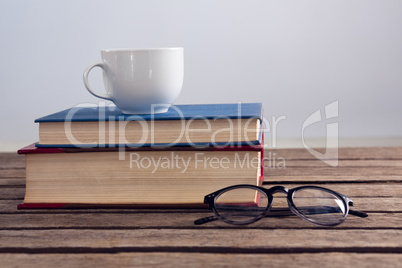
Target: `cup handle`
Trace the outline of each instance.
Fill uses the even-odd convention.
[[[91,94],[97,97],[108,100],[113,101],[112,96],[109,94],[108,93],[104,94],[95,93],[90,87],[88,80],[88,76],[90,71],[95,67],[99,67],[103,69],[103,70],[105,69],[105,65],[101,62],[100,62],[90,65],[84,72],[83,77],[83,81],[86,88]]]

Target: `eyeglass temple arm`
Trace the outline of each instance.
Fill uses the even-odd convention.
[[[292,216],[295,214],[283,214],[283,212],[290,212],[290,209],[288,208],[277,208],[279,209],[274,208],[270,211],[271,213],[267,216],[271,217],[278,216]],[[218,217],[214,216],[209,216],[207,217],[201,218],[197,220],[194,221],[195,226],[196,225],[200,225],[213,221],[218,220]],[[349,210],[349,214],[355,216],[359,217],[364,218],[368,216],[368,214],[364,212],[353,210]],[[273,215],[272,212],[276,212],[278,213],[277,215]],[[319,212],[315,211],[316,214],[322,214]],[[311,213],[314,214],[314,212]]]
[[[368,217],[368,214],[364,212],[353,210],[349,210],[349,214],[355,216],[357,216],[363,218]]]
[[[196,225],[199,225],[213,221],[218,220],[218,217],[214,216],[209,216],[207,217],[201,218],[197,220],[194,221],[195,226]],[[204,204],[208,204],[211,210],[213,205],[211,199],[213,196],[213,194],[209,194],[211,195],[205,196],[204,200]]]
[[[196,225],[199,225],[213,221],[217,220],[219,219],[215,216],[208,216],[210,217],[205,217],[194,221],[195,226]]]
[[[363,218],[368,217],[368,214],[367,213],[355,210],[349,209],[349,214]],[[349,197],[349,207],[353,206],[353,202]]]

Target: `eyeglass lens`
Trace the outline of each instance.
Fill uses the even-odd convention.
[[[295,207],[301,215],[307,219],[317,223],[326,225],[333,224],[341,222],[344,218],[346,214],[346,210],[345,203],[338,197],[331,193],[321,189],[309,188],[303,188],[296,191],[293,196],[293,200]]]
[[[241,187],[229,190],[224,192],[215,198],[215,210],[223,220],[236,224],[249,223],[257,220],[265,215],[270,206],[268,197],[264,192],[253,188]],[[310,188],[302,188],[293,193],[293,201],[295,208],[300,214],[301,217],[318,224],[329,225],[339,223],[344,219],[346,212],[346,208],[344,203],[340,198],[333,194],[322,189]]]
[[[225,192],[218,196],[215,200],[215,208],[217,213],[221,216],[223,220],[230,222],[241,224],[242,223],[247,223],[263,217],[268,207],[269,200],[265,193],[255,189],[244,187],[246,188],[235,188],[231,190]]]

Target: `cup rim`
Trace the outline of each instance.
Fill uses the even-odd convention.
[[[132,52],[149,51],[158,51],[175,50],[183,50],[183,47],[163,47],[159,48],[129,48],[123,49],[125,48],[115,49],[102,49],[101,52],[122,52]]]

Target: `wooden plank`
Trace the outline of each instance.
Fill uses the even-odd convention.
[[[2,168],[4,169],[0,169],[0,178],[25,178],[25,168]]]
[[[7,168],[25,168],[25,156],[23,155],[19,155],[16,153],[0,153],[0,169]]]
[[[202,251],[208,248],[213,252],[225,252],[229,251],[249,253],[256,252],[282,252],[287,253],[308,251],[313,252],[332,252],[352,250],[363,251],[368,247],[373,253],[390,252],[397,250],[402,251],[402,230],[386,229],[375,230],[365,229],[273,229],[268,231],[264,229],[242,229],[234,239],[234,233],[232,228],[206,229],[201,228],[195,229],[157,229],[109,230],[102,229],[98,230],[87,229],[81,230],[0,230],[0,252],[6,253],[19,248],[28,249],[32,252],[37,248],[40,254],[44,250],[48,252],[79,250],[85,254],[86,249],[96,253],[98,249],[111,250],[128,249],[132,251],[156,249],[177,248],[184,250],[193,250]]]
[[[385,197],[389,198],[396,197],[402,197],[402,184],[398,183],[372,183],[368,184],[364,183],[359,184],[349,183],[341,184],[343,183],[330,183],[328,184],[321,184],[321,186],[331,189],[352,198],[361,197],[370,197],[368,198],[379,197],[383,198]],[[0,187],[0,200],[23,200],[25,193],[25,188],[21,187],[18,188]],[[283,184],[289,189],[306,184],[300,183],[292,183],[290,184]],[[269,184],[269,181],[266,181],[267,184],[263,186],[267,188],[277,185],[277,183]]]
[[[188,215],[192,213],[211,213],[208,209],[204,208],[107,208],[87,209],[83,208],[67,209],[26,209],[18,210],[16,205],[21,204],[22,200],[0,200],[0,214],[33,214],[37,215],[42,214],[55,214],[53,215],[64,214],[68,215],[71,214],[82,214],[86,215],[91,214],[97,214],[101,213],[110,214],[131,214],[149,214],[153,213],[155,214],[164,213],[173,215],[179,213],[186,214]]]
[[[236,254],[214,253],[194,253],[172,252],[122,252],[124,253],[105,254],[0,254],[3,267],[57,267],[61,268],[68,267],[80,267],[84,268],[89,267],[158,267],[192,267],[196,268],[201,267],[238,267],[245,266],[252,267],[259,266],[277,267],[282,268],[319,267],[323,268],[346,267],[377,267],[385,268],[392,267],[398,267],[402,261],[402,254],[369,254],[347,253],[319,253],[281,254]]]
[[[0,200],[0,213],[17,213],[18,211],[16,206],[22,202],[22,200],[9,200],[5,199],[7,200]],[[2,193],[1,187],[0,189],[0,193]]]
[[[17,210],[17,205],[23,201],[21,200],[0,200],[0,214],[5,213],[9,214],[12,213],[22,213],[26,214],[49,213],[175,213],[178,211],[189,213],[194,213],[203,212],[204,209],[113,209],[111,208],[97,209],[31,209]],[[394,198],[358,197],[353,198],[355,206],[354,209],[373,212],[402,212],[402,198],[398,197]],[[279,206],[277,200],[281,195],[275,195],[275,206]]]
[[[327,184],[320,184],[320,186],[331,189],[349,197],[353,198],[360,197],[377,198],[392,197],[402,197],[402,184],[398,183],[372,183],[368,184],[364,183],[361,184],[357,183],[356,184],[352,183],[348,184],[349,183],[329,183]],[[310,184],[298,183],[284,184],[289,189],[302,185],[314,185],[314,183]],[[267,184],[264,184],[264,187],[268,188],[278,184],[277,183],[271,184],[268,180]]]
[[[8,187],[6,188],[0,187],[0,200],[23,200],[24,198],[25,192],[25,188],[23,187]]]
[[[197,227],[194,223],[195,220],[213,215],[211,211],[199,212],[189,212],[185,210],[179,211],[158,211],[154,212],[137,210],[133,211],[128,210],[115,213],[86,213],[82,212],[62,214],[63,213],[51,214],[5,214],[1,215],[0,230],[46,229],[80,229],[84,228],[93,229],[117,229],[122,228],[131,229],[154,228],[173,228],[177,229],[184,228],[197,228],[197,229],[217,227],[248,229],[260,228],[269,229],[300,229],[323,228],[305,221],[297,216],[281,217],[267,217],[253,224],[240,227],[229,225],[221,221],[214,221]],[[369,213],[369,217],[365,218],[361,218],[349,215],[345,222],[335,227],[337,229],[347,229],[354,228],[358,229],[373,228],[402,228],[401,224],[402,220],[402,213]]]
[[[307,183],[311,184],[312,183],[340,183],[345,182],[349,183],[376,182],[402,182],[402,176],[373,175],[357,176],[335,176],[327,175],[329,176],[306,175],[297,176],[275,175],[267,174],[265,177],[265,182],[269,183],[274,181],[276,184],[293,182],[294,183],[301,183],[299,184]],[[0,186],[16,186],[25,187],[25,178],[0,178]],[[268,173],[269,171],[265,172]]]
[[[0,186],[16,186],[25,187],[25,178],[0,178]]]
[[[338,163],[338,167],[377,167],[381,168],[386,167],[402,167],[402,160],[340,160]],[[326,167],[329,165],[323,161],[317,160],[286,160],[286,168],[301,167]],[[268,168],[270,161],[272,166],[274,160],[265,159]]]
[[[359,148],[338,148],[338,159],[358,159],[362,160],[375,159],[402,159],[402,147],[363,147]],[[317,159],[305,149],[301,148],[297,148],[293,149],[265,149],[264,154],[269,157],[271,151],[271,157],[273,157],[274,152],[277,158],[282,157],[288,160],[295,159]],[[325,153],[325,149],[321,148],[315,149],[321,153]]]
[[[278,176],[276,175],[285,176],[305,176],[309,175],[316,176],[364,176],[402,176],[402,167],[339,167],[323,166],[321,167],[302,167],[280,168],[272,168],[264,169],[267,175],[271,175]]]
[[[357,197],[353,199],[354,203],[354,206],[350,208],[353,209],[365,211],[382,212],[401,212],[402,210],[402,198],[380,198],[376,197],[368,198],[361,198]]]
[[[402,197],[402,185],[396,184],[374,184],[370,185],[362,184],[351,185],[345,184],[327,184],[323,186],[343,194],[352,198],[361,197],[381,198],[386,197]],[[290,189],[297,185],[287,185]]]
[[[267,182],[274,182],[279,183],[283,182],[314,183],[340,183],[344,182],[351,183],[356,183],[371,182],[369,183],[378,182],[384,182],[382,183],[391,182],[402,182],[402,176],[376,175],[360,175],[362,176],[356,175],[352,176],[344,175],[340,176],[326,175],[327,176],[321,175],[303,175],[297,176],[277,175],[273,175],[269,174],[269,171],[266,171],[265,180]]]

